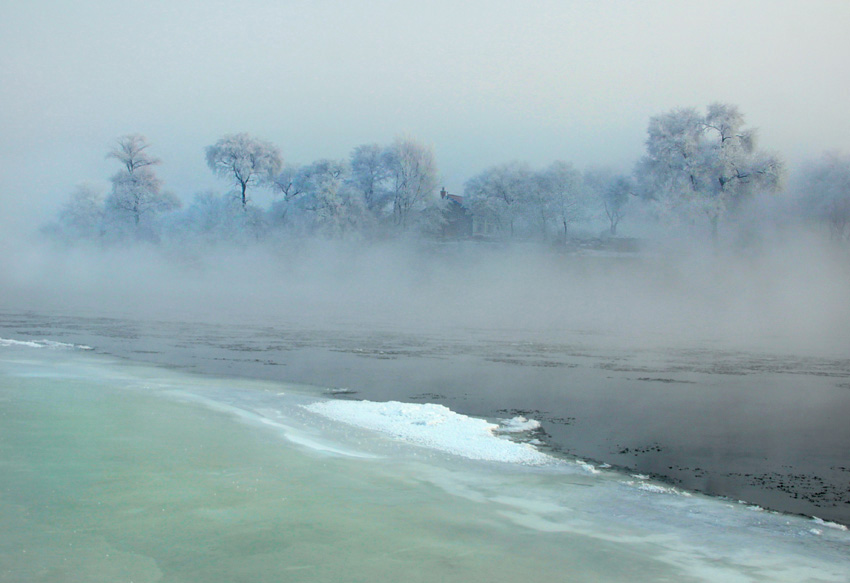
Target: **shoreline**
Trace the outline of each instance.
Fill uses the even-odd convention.
[[[829,461],[814,466],[806,453],[819,444],[791,442],[794,431],[802,432],[807,425],[767,428],[768,432],[789,434],[783,443],[770,444],[771,438],[757,435],[758,423],[742,436],[761,442],[715,444],[715,449],[701,451],[700,437],[712,429],[710,422],[690,416],[682,426],[674,421],[693,406],[693,388],[701,389],[702,417],[729,421],[721,437],[746,430],[746,422],[771,400],[791,399],[794,393],[793,379],[805,378],[829,392],[831,379],[825,367],[834,365],[841,375],[841,362],[798,360],[796,372],[753,372],[732,375],[728,366],[722,373],[687,370],[679,363],[628,362],[631,355],[616,350],[606,353],[589,343],[567,347],[541,343],[518,348],[506,340],[450,339],[399,334],[323,334],[314,330],[266,327],[261,338],[254,327],[183,323],[172,327],[119,320],[108,322],[69,317],[63,322],[31,313],[0,327],[0,338],[16,333],[23,339],[56,336],[58,341],[95,346],[93,352],[144,364],[155,364],[212,377],[250,378],[325,387],[333,398],[441,404],[461,414],[488,419],[524,416],[541,422],[543,449],[559,456],[622,469],[627,474],[641,474],[678,488],[735,501],[742,500],[762,508],[850,525],[850,509],[841,513],[850,496],[845,484],[850,472],[842,463],[839,449]],[[781,398],[777,392],[764,401],[738,402],[738,419],[730,418],[725,401],[743,393],[754,378],[787,385]],[[775,457],[758,461],[743,445]],[[566,377],[572,385],[559,392],[552,389]],[[841,446],[841,434],[832,436],[829,447]],[[504,353],[521,349],[521,358],[507,358]],[[797,414],[794,410],[773,412],[773,416]],[[605,422],[609,417],[621,420],[617,427]],[[799,449],[791,460],[783,450]],[[749,363],[753,368],[766,366],[762,361]],[[580,390],[582,384],[597,386]],[[827,426],[818,426],[828,436]],[[719,458],[709,466],[712,455]]]

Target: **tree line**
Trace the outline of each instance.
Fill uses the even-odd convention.
[[[449,207],[459,199],[438,196],[439,179],[433,148],[410,136],[398,137],[389,145],[365,144],[355,147],[347,159],[321,159],[302,166],[285,162],[277,146],[245,133],[226,135],[205,149],[207,165],[214,174],[229,182],[233,189],[223,195],[211,192],[197,194],[185,208],[175,195],[166,190],[154,170],[161,160],[153,156],[147,138],[137,134],[120,137],[106,156],[120,164],[106,196],[89,186],[77,187],[45,232],[65,242],[84,240],[105,243],[132,240],[252,241],[283,235],[382,238],[412,234],[439,236],[450,217]],[[569,241],[573,225],[603,220],[608,236],[616,236],[621,222],[631,214],[705,224],[715,240],[724,221],[760,193],[775,193],[786,187],[786,168],[779,155],[759,148],[755,129],[746,127],[743,114],[733,104],[710,104],[704,113],[692,108],[675,109],[649,118],[645,152],[629,175],[601,167],[580,171],[568,162],[556,161],[539,170],[520,162],[499,163],[468,179],[464,187],[461,212],[471,219],[470,236],[501,239],[514,238]],[[825,226],[835,239],[850,240],[850,156],[829,152],[802,169],[793,184],[795,215]],[[274,202],[264,209],[252,203],[252,192],[266,188],[274,193]]]

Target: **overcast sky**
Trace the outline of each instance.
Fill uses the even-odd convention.
[[[158,171],[167,187],[188,202],[196,191],[228,188],[204,166],[203,149],[226,133],[246,131],[277,144],[288,162],[306,163],[320,157],[343,158],[358,144],[391,141],[396,134],[408,133],[434,145],[444,185],[459,193],[467,179],[491,165],[515,159],[541,166],[559,158],[580,166],[609,165],[628,171],[642,153],[648,117],[676,107],[703,107],[714,100],[737,104],[760,133],[762,147],[777,150],[791,163],[832,148],[850,152],[850,33],[850,0],[570,1],[394,1],[178,0],[127,2],[108,0],[6,0],[0,20],[0,166],[5,219],[37,207],[51,213],[77,184],[87,181],[105,186],[118,165],[104,156],[117,135],[144,133],[163,162]]]

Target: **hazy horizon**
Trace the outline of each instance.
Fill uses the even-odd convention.
[[[172,311],[192,308],[194,295],[211,312],[252,293],[281,313],[364,313],[379,319],[398,311],[417,329],[439,305],[465,325],[517,325],[570,328],[579,320],[604,327],[628,320],[637,337],[658,321],[673,335],[689,336],[689,326],[717,327],[729,341],[749,324],[790,334],[799,325],[803,347],[818,336],[844,338],[846,269],[827,247],[791,233],[756,232],[754,250],[717,254],[709,247],[625,267],[513,252],[431,257],[403,243],[390,241],[374,247],[313,241],[293,256],[282,242],[282,254],[244,251],[180,256],[178,241],[157,252],[120,246],[88,254],[86,247],[59,253],[23,237],[51,220],[79,182],[106,185],[117,166],[105,156],[119,135],[139,132],[148,137],[164,187],[188,202],[197,191],[230,189],[206,167],[202,150],[227,132],[248,131],[279,146],[287,163],[307,163],[321,157],[347,157],[353,147],[367,142],[387,143],[403,131],[434,145],[441,184],[458,193],[466,180],[490,166],[518,158],[539,167],[559,158],[581,167],[606,164],[628,172],[643,152],[648,117],[679,107],[703,108],[714,100],[734,103],[761,134],[761,147],[790,161],[850,145],[850,129],[842,100],[850,89],[850,70],[843,66],[850,43],[842,28],[850,18],[850,4],[837,2],[589,3],[437,2],[424,7],[398,3],[288,2],[203,3],[189,0],[133,7],[106,2],[14,4],[0,24],[0,68],[15,81],[0,88],[0,168],[8,179],[3,188],[2,239],[9,250],[2,260],[6,296],[79,307],[86,297],[93,307],[131,310],[153,290],[151,317],[159,306]],[[631,214],[622,225],[626,236],[638,223]],[[705,235],[705,220],[692,218],[694,229]],[[675,231],[662,226],[657,235],[676,238]],[[520,304],[515,316],[499,310]],[[765,219],[757,211],[745,220]]]
[[[149,0],[34,0],[5,3],[0,27],[0,303],[0,580],[332,580],[350,578],[514,581],[524,578],[711,580],[845,580],[848,567],[850,402],[850,124],[845,102],[850,90],[850,2],[844,0],[556,1]],[[467,194],[462,203],[437,193]]]
[[[850,4],[843,2],[764,1],[695,3],[561,2],[370,3],[322,2],[152,2],[140,7],[97,0],[71,3],[39,1],[7,5],[0,28],[0,70],[7,81],[0,90],[0,169],[8,179],[2,189],[4,230],[17,232],[52,215],[74,186],[85,181],[105,186],[115,167],[104,157],[118,135],[144,133],[163,162],[158,171],[167,188],[187,202],[196,191],[228,189],[204,165],[203,149],[226,133],[248,131],[279,146],[287,162],[308,163],[317,158],[344,158],[359,143],[386,143],[405,132],[434,145],[442,184],[457,193],[465,181],[488,166],[519,158],[539,167],[559,158],[580,166],[609,165],[628,172],[643,152],[648,117],[678,107],[704,107],[715,100],[739,105],[749,126],[759,128],[762,148],[777,151],[792,165],[830,149],[850,150],[850,120],[842,100],[850,89],[846,59],[850,43],[842,28],[850,18]]]

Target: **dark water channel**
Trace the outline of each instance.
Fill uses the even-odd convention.
[[[518,340],[521,335],[479,330],[454,330],[449,333],[409,334],[402,331],[365,331],[354,324],[320,328],[275,324],[245,325],[139,321],[25,313],[0,313],[0,337],[21,340],[51,340],[91,346],[99,353],[210,375],[278,380],[328,387],[338,398],[441,403],[462,414],[491,418],[526,416],[542,421],[541,438],[552,451],[657,477],[684,488],[745,501],[768,508],[850,524],[850,358],[824,358],[688,347],[614,349],[596,335],[577,332],[568,343]]]

